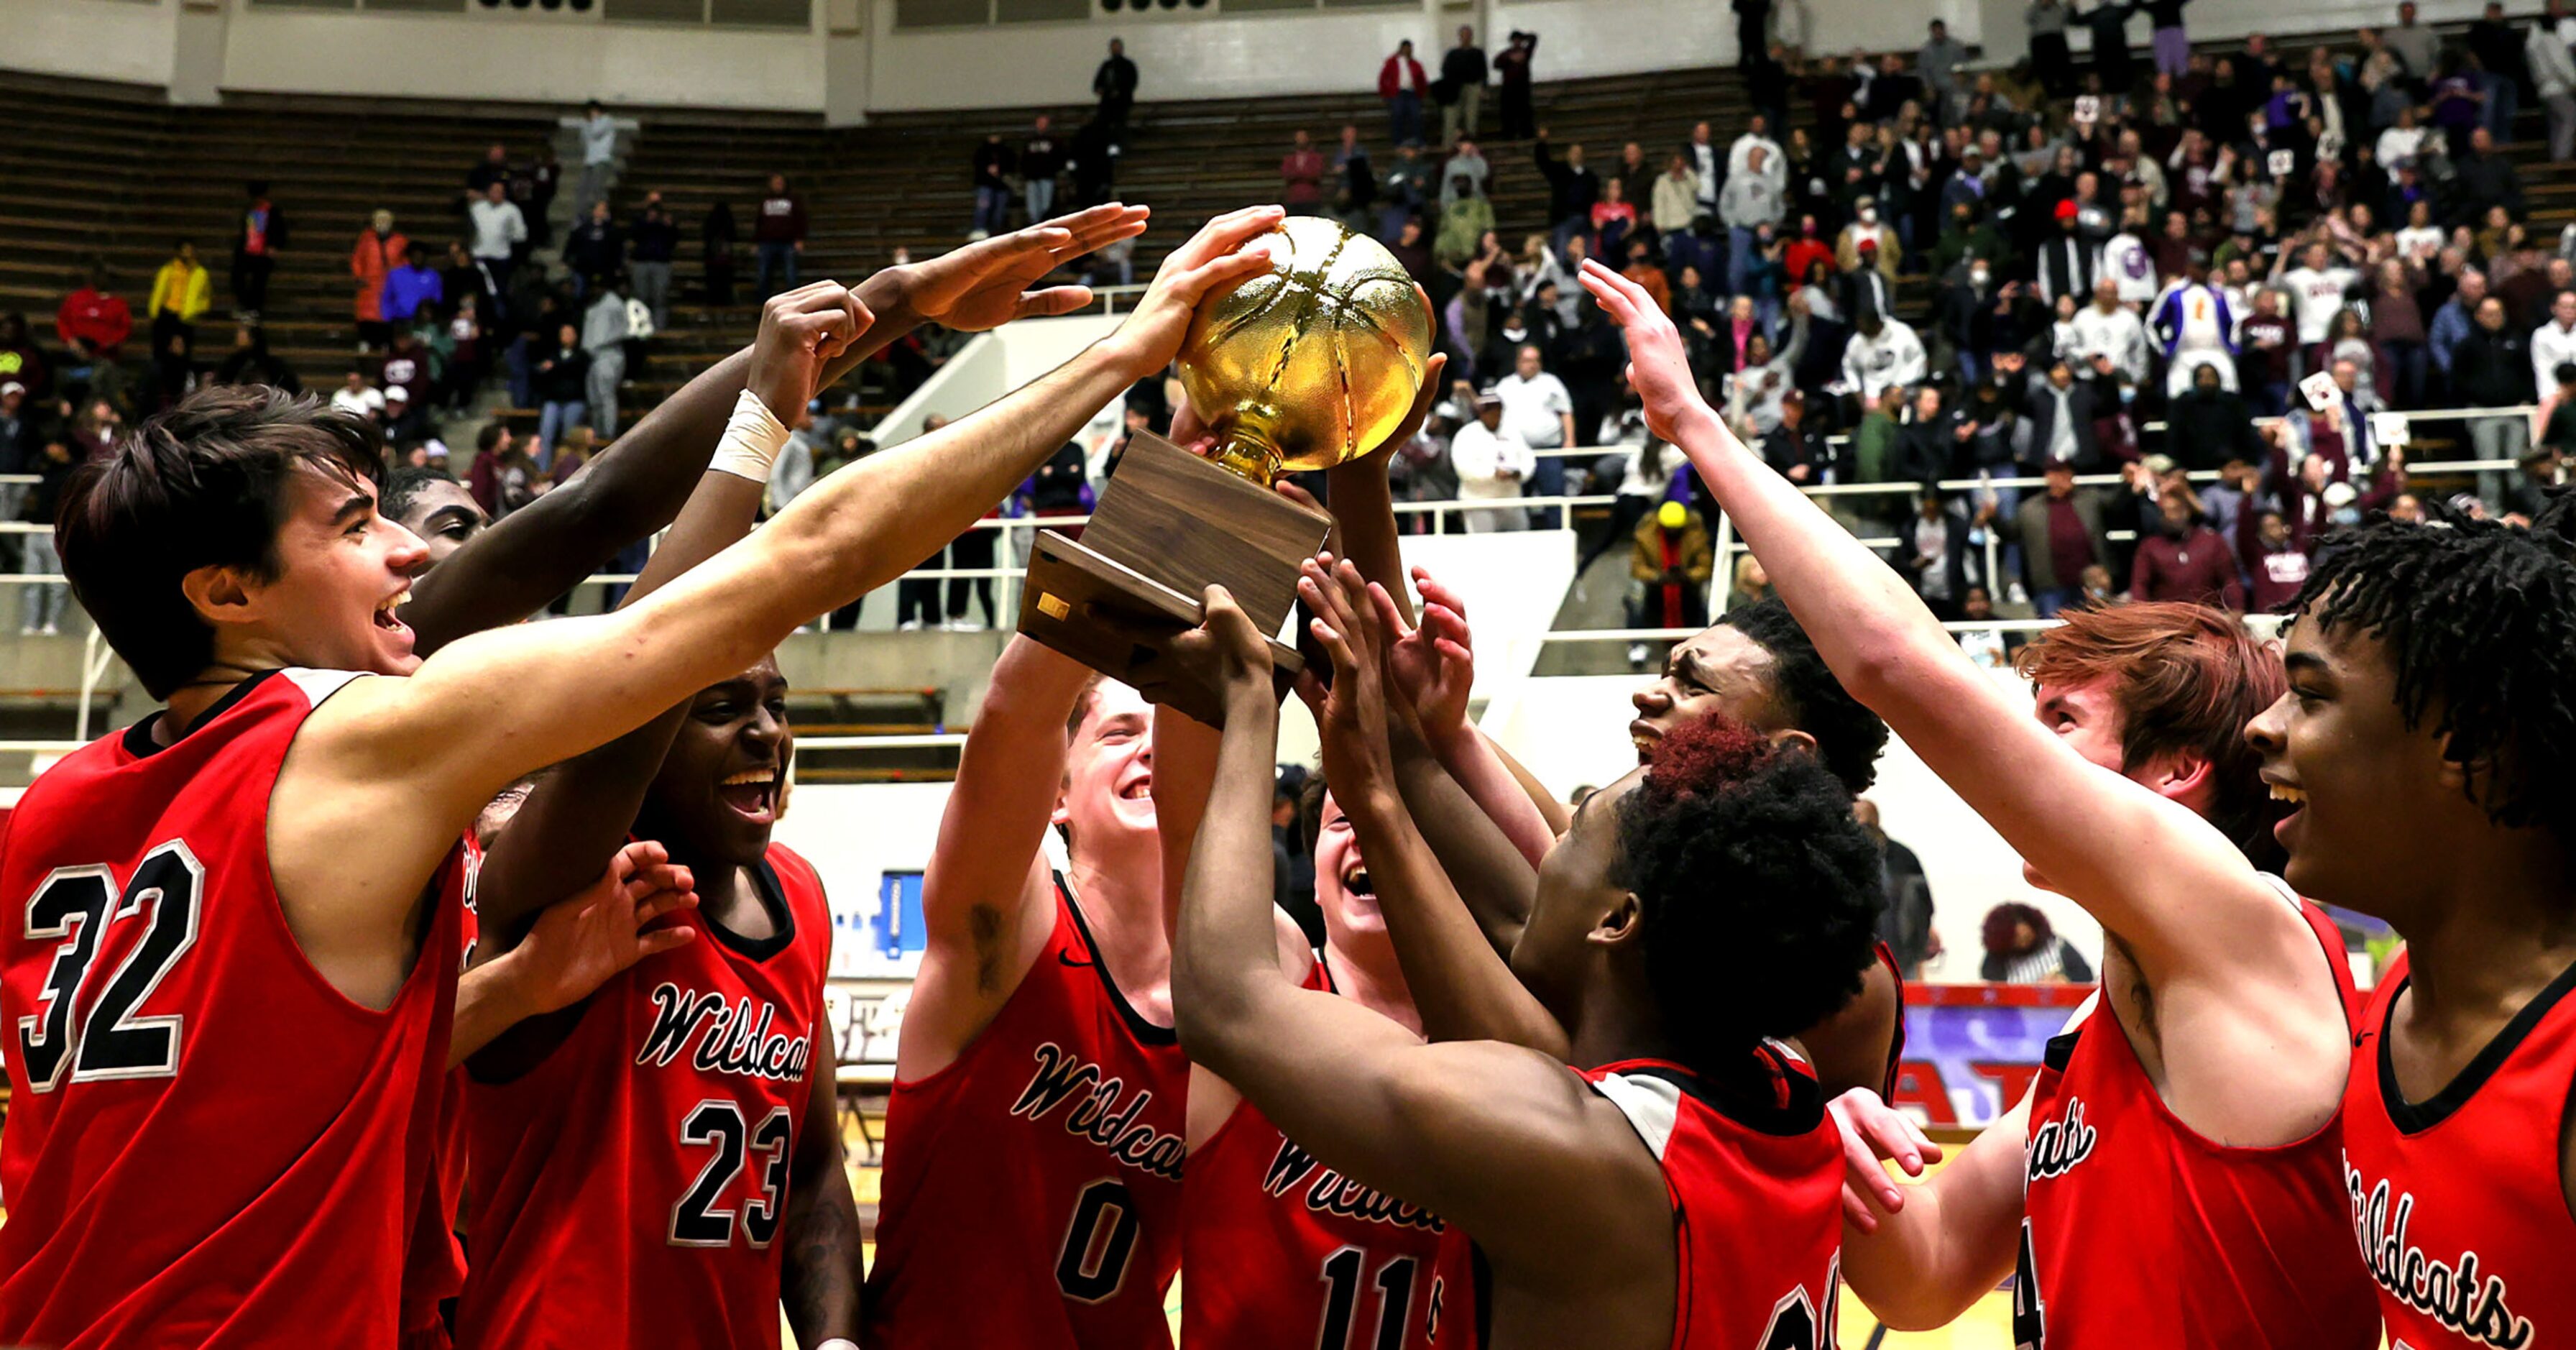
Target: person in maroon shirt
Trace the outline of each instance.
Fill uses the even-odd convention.
[[[2241,387],[2258,415],[2278,415],[2287,409],[2289,390],[2289,360],[2296,343],[2296,330],[2281,311],[2279,293],[2267,287],[2254,293],[2254,312],[2245,317],[2240,328],[2238,363]]]
[[[2246,576],[2251,579],[2251,609],[2258,613],[2284,613],[2291,607],[2309,575],[2309,556],[2294,537],[2289,520],[2278,509],[2249,510],[2241,512],[2238,528],[2238,547]]]
[[[2235,561],[2226,542],[2203,522],[2186,492],[2167,490],[2158,500],[2163,529],[2140,541],[2132,566],[2130,593],[2133,602],[2176,601],[2215,605],[2235,612],[2245,606]]]
[[[1293,214],[1318,214],[1322,199],[1321,183],[1326,171],[1324,158],[1313,147],[1308,133],[1302,129],[1295,132],[1292,150],[1284,156],[1280,166],[1283,182],[1282,204]]]
[[[771,286],[772,273],[783,275],[783,290],[798,287],[799,260],[804,249],[808,228],[806,209],[802,199],[790,190],[786,176],[774,173],[769,177],[766,194],[760,203],[755,224],[760,294],[764,297],[776,293]]]

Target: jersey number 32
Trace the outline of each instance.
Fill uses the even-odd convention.
[[[67,1069],[72,1082],[173,1076],[178,1067],[183,1019],[177,1015],[138,1017],[133,1012],[196,942],[205,870],[183,842],[174,840],[148,853],[120,894],[105,865],[65,867],[48,874],[26,903],[23,934],[29,941],[60,940],[34,1012],[17,1019],[15,1048],[32,1093],[49,1093],[63,1084]],[[144,934],[115,966],[94,997],[84,997],[110,926],[144,922]]]

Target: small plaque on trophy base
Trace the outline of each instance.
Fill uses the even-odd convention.
[[[1052,530],[1040,532],[1032,552],[1019,621],[1021,632],[1103,674],[1149,690],[1159,701],[1211,726],[1222,722],[1222,691],[1196,682],[1161,659],[1171,641],[1201,623],[1205,586],[1222,584],[1264,635],[1279,632],[1294,604],[1298,568],[1327,541],[1330,519],[1148,433],[1135,434],[1079,541]],[[1275,685],[1283,697],[1304,663],[1293,648],[1271,640]]]

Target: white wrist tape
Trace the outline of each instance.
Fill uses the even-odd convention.
[[[755,393],[747,389],[740,392],[722,438],[708,466],[710,471],[729,473],[759,483],[767,483],[774,462],[789,440],[790,432]]]
[[[853,1342],[845,1338],[833,1338],[822,1343],[814,1350],[859,1350],[858,1346]]]

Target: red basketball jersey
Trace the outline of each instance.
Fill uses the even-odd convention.
[[[1897,1013],[1887,1057],[1885,1075],[1878,1091],[1883,1101],[1894,1101],[1907,1035],[1905,1020],[1905,980],[1894,951],[1888,943],[1881,941],[1875,945],[1876,960],[1888,970],[1894,982]]]
[[[1171,1029],[1147,1024],[1128,1004],[1101,967],[1078,906],[1058,878],[1055,931],[998,1015],[954,1063],[921,1080],[895,1083],[890,1096],[875,1261],[869,1277],[866,1344],[874,1350],[946,1350],[967,1345],[1040,1350],[1130,1350],[1171,1344],[1163,1299],[1180,1263],[1187,1062]]]
[[[444,1303],[459,1296],[467,1266],[456,1230],[465,1188],[467,1147],[464,1131],[466,1072],[461,1065],[440,1077],[434,1166],[404,1273],[402,1293],[403,1350],[444,1350],[451,1342]],[[480,929],[474,891],[485,854],[468,833],[462,847],[464,890],[460,929],[459,975],[469,968]]]
[[[453,1005],[463,868],[452,854],[437,875],[418,962],[386,1010],[356,1005],[317,973],[289,930],[273,885],[267,848],[268,805],[282,759],[311,709],[355,676],[292,669],[243,681],[172,746],[154,744],[151,719],[74,752],[25,791],[0,854],[0,1024],[8,1029],[9,1121],[0,1136],[0,1185],[9,1213],[0,1230],[0,1343],[80,1347],[390,1345],[398,1338],[401,1273],[434,1165],[430,1147]]]
[[[2025,1212],[2014,1302],[2015,1341],[2026,1350],[2185,1345],[2223,1350],[2373,1350],[2379,1333],[2367,1277],[2348,1239],[2339,1168],[2341,1130],[2333,1119],[2305,1139],[2277,1147],[2243,1148],[2216,1145],[2177,1119],[2149,1080],[2120,1024],[2097,1007],[2092,1016],[2050,1041],[2030,1106]],[[2348,1018],[2355,999],[2339,933],[2316,905],[2297,901],[2343,993]]]
[[[822,1006],[832,926],[820,879],[802,858],[774,843],[751,879],[777,930],[759,942],[732,934],[701,911],[698,940],[641,962],[603,985],[581,1008],[572,1031],[533,1068],[507,1083],[472,1080],[469,1091],[471,1265],[455,1319],[458,1346],[537,1350],[562,1347],[779,1346],[783,1223],[795,1150],[811,1094],[810,1073],[833,1071]]]
[[[1673,1350],[1798,1350],[1834,1346],[1840,1282],[1842,1154],[1838,1130],[1825,1113],[1822,1091],[1806,1066],[1776,1046],[1766,1045],[1757,1056],[1763,1081],[1724,1087],[1662,1060],[1621,1061],[1581,1073],[1594,1089],[1621,1109],[1662,1166],[1674,1211],[1677,1262]]]
[[[2576,967],[2571,967],[2522,1010],[2449,1086],[2423,1103],[2405,1101],[2392,1068],[2386,1039],[2396,1000],[2411,981],[2402,975],[2379,986],[2358,1041],[2343,1113],[2343,1175],[2354,1231],[2376,1286],[2391,1345],[2417,1349],[2551,1347],[2576,1340],[2576,1219],[2571,1219],[2562,1183],[2560,1149],[2576,1077]]]
[[[1290,1141],[1247,1100],[1189,1157],[1184,1194],[1183,1348],[1187,1350],[1420,1350],[1474,1345],[1474,1316],[1466,1246],[1441,1241],[1447,1226],[1438,1217],[1339,1174]],[[1304,987],[1332,991],[1330,972],[1319,958]]]

